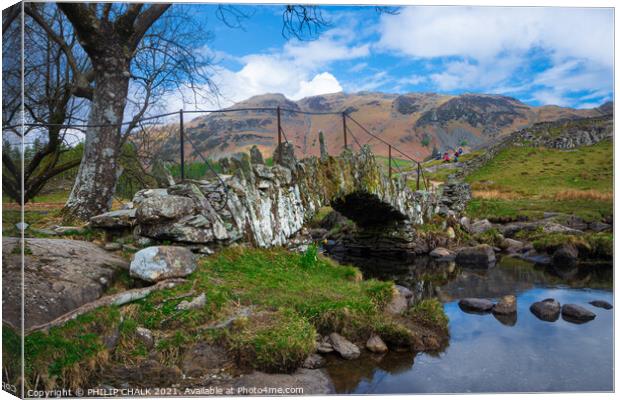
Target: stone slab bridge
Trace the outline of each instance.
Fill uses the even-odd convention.
[[[274,160],[280,160],[279,165],[268,166],[263,163],[261,155],[239,153],[219,163],[225,166],[225,173],[206,180],[187,180],[164,189],[149,189],[138,192],[126,209],[110,212],[93,217],[90,222],[92,227],[115,231],[131,230],[138,241],[146,244],[151,239],[201,246],[208,252],[208,246],[227,245],[236,242],[248,242],[260,247],[286,245],[318,211],[321,207],[330,206],[362,227],[394,229],[422,223],[437,211],[438,205],[434,195],[424,191],[413,191],[407,186],[405,177],[388,177],[383,173],[369,147],[364,145],[358,154],[348,150],[336,157],[327,155],[295,161],[291,144],[283,143],[274,156]]]

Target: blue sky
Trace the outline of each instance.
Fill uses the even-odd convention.
[[[454,94],[471,92],[494,93],[515,97],[531,105],[551,104],[582,108],[594,107],[613,98],[613,10],[608,8],[447,7],[402,7],[397,15],[378,14],[373,7],[347,7],[323,6],[323,12],[330,25],[313,41],[287,40],[281,35],[283,6],[236,6],[251,16],[243,21],[243,29],[234,29],[226,26],[215,17],[213,5],[183,5],[194,8],[197,18],[201,18],[214,37],[200,51],[209,51],[217,62],[213,77],[222,94],[220,105],[225,106],[257,94],[279,92],[294,100],[313,95],[343,91],[351,93],[365,90],[394,93],[417,92],[432,92]]]

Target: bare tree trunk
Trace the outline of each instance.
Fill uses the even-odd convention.
[[[121,135],[120,130],[125,108],[129,82],[128,63],[121,57],[111,55],[100,59],[94,66],[96,72],[95,85],[88,122],[89,125],[110,125],[106,126],[88,128],[85,139],[83,156],[73,189],[63,210],[66,219],[88,220],[92,216],[108,211],[111,206],[117,180],[121,172],[118,163],[118,155]],[[106,53],[110,54],[114,50],[110,49]]]

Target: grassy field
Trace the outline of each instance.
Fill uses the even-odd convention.
[[[522,216],[539,217],[544,212],[560,212],[578,215],[588,220],[600,220],[612,215],[613,209],[613,144],[609,141],[604,141],[595,145],[571,150],[565,150],[525,147],[510,147],[503,150],[492,160],[483,167],[469,175],[466,179],[472,186],[474,200],[468,205],[468,213],[474,217],[513,217]]]

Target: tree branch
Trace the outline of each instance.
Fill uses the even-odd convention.
[[[142,38],[147,31],[159,17],[165,13],[172,4],[155,4],[152,5],[138,16],[135,22],[133,32],[129,40],[129,47],[133,53],[142,39]]]

